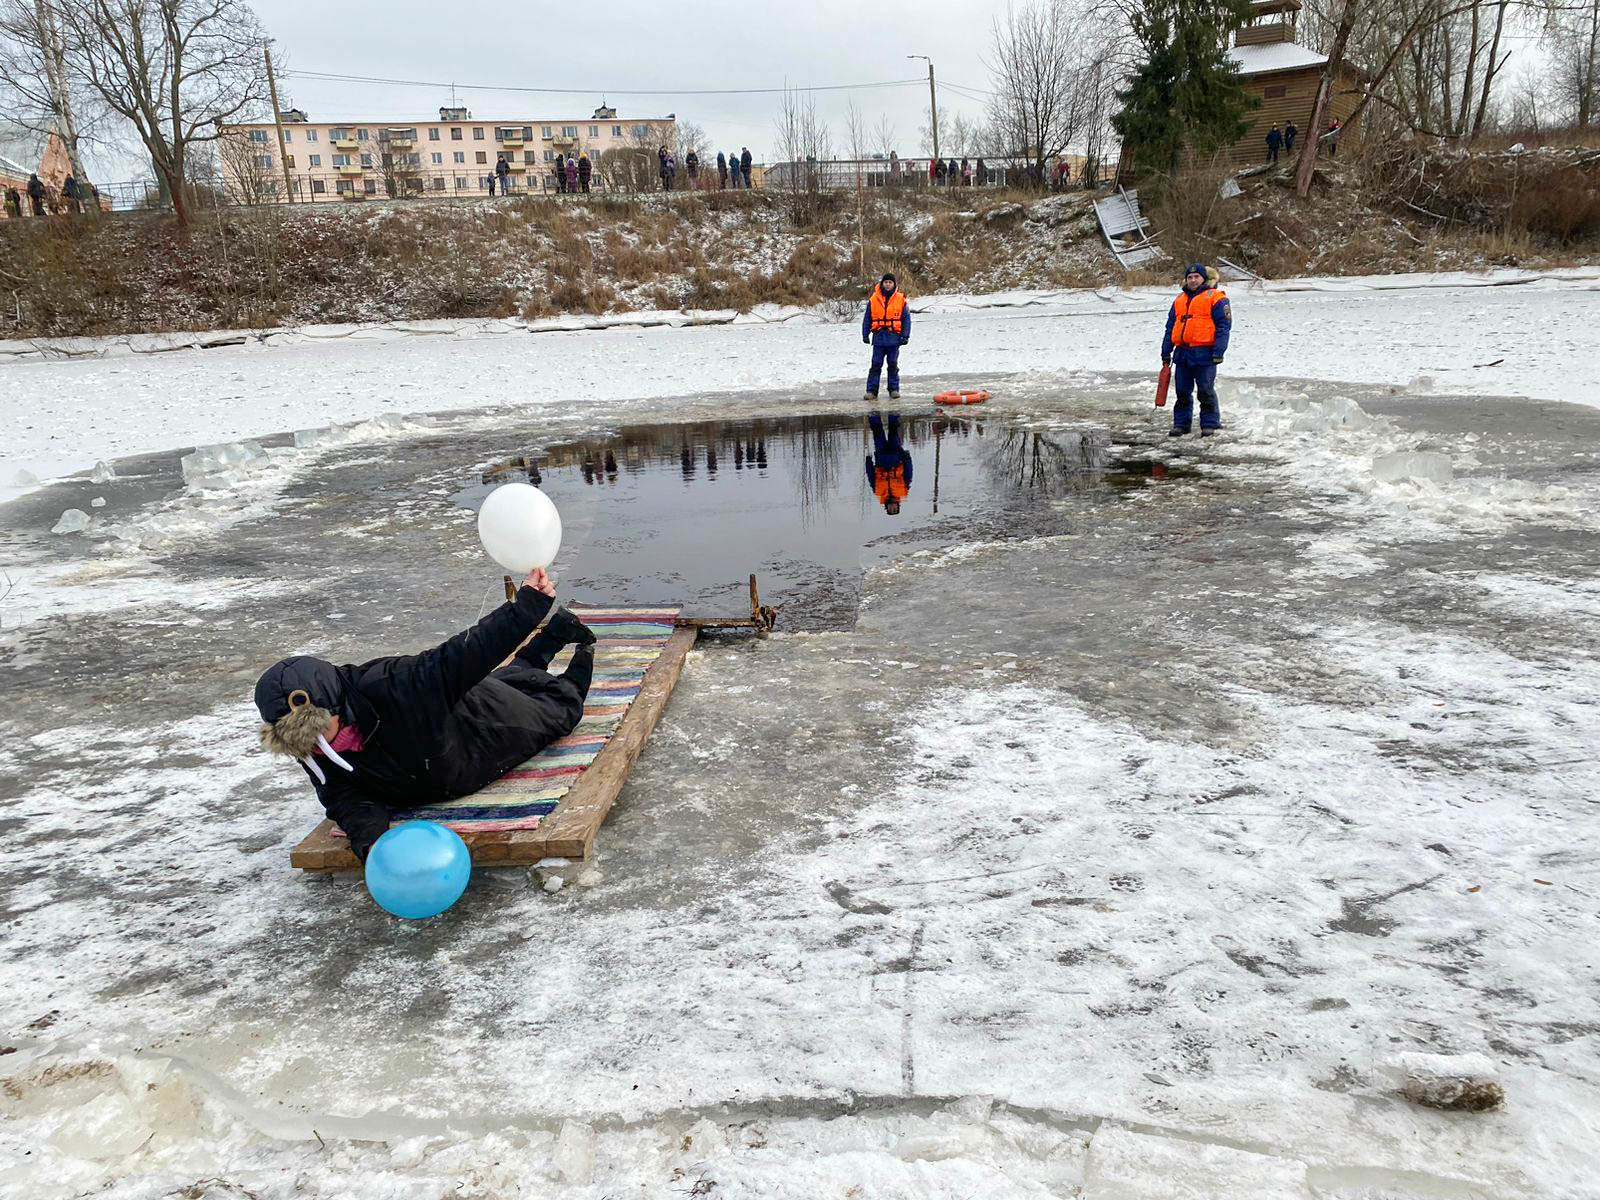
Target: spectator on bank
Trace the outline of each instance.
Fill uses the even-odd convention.
[[[730,180],[732,188],[736,190],[740,187],[740,171],[738,153],[730,151],[728,155],[728,160],[730,171]]]
[[[968,157],[963,157],[960,163],[962,186],[971,186],[972,182],[972,169]]]
[[[935,161],[933,165],[934,178],[935,184],[941,186],[946,183],[947,169],[946,164],[944,160],[940,159]]]
[[[728,185],[728,165],[726,155],[722,152],[718,152],[716,161],[719,183],[719,188],[726,189]]]
[[[985,162],[980,156],[976,161],[975,170],[975,184],[978,186],[983,186],[987,184],[987,170]]]
[[[658,147],[658,174],[662,184],[663,190],[670,190],[670,185],[668,171],[668,153],[664,144]]]
[[[592,164],[586,152],[580,152],[577,165],[577,175],[580,191],[585,194],[590,193],[590,183],[592,175]]]
[[[554,161],[554,173],[557,193],[564,193],[566,189],[566,183],[565,166],[566,158],[564,154],[558,152]]]
[[[901,172],[901,164],[896,151],[891,150],[889,156],[889,171],[892,183],[898,184]]]
[[[1070,165],[1065,156],[1057,157],[1054,168],[1054,177],[1053,186],[1055,191],[1059,192],[1066,189],[1070,173]]]
[[[502,196],[509,194],[510,172],[509,164],[505,156],[500,156],[497,161],[495,172],[498,177]]]
[[[1294,148],[1294,143],[1298,133],[1297,127],[1293,121],[1290,121],[1285,128],[1283,138],[1283,151],[1292,155]]]
[[[31,173],[26,187],[31,206],[33,217],[41,217],[46,215],[45,203],[47,195],[47,191],[43,182],[36,173]]]
[[[691,148],[685,156],[684,164],[688,181],[687,185],[691,190],[696,187],[699,164],[699,157],[697,152]]]
[[[69,172],[63,181],[62,190],[64,205],[68,212],[77,214],[82,213],[83,209],[80,198],[80,191],[78,183],[74,175]]]
[[[1283,141],[1283,136],[1275,122],[1266,135],[1265,139],[1267,150],[1267,160],[1269,164],[1278,161],[1280,151]]]
[[[1342,131],[1342,123],[1336,118],[1329,122],[1325,138],[1330,158],[1336,158],[1337,154],[1339,138]]]
[[[577,161],[569,155],[565,165],[566,188],[569,193],[576,193],[578,186],[578,174]]]
[[[5,191],[4,196],[5,210],[12,219],[20,219],[22,215],[22,204],[21,195],[14,186],[8,186]]]
[[[750,189],[752,185],[752,156],[747,146],[743,147],[740,156],[740,169],[742,180],[742,184],[745,189]]]

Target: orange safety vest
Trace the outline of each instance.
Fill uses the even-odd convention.
[[[879,503],[886,503],[891,500],[900,501],[904,500],[908,494],[908,488],[905,482],[903,465],[891,468],[875,467],[874,491]]]
[[[1171,343],[1176,347],[1200,347],[1215,345],[1216,328],[1212,313],[1213,306],[1220,301],[1226,301],[1226,294],[1217,288],[1206,288],[1192,297],[1186,292],[1181,292],[1174,302],[1175,317]]]
[[[873,332],[891,330],[897,333],[902,329],[902,317],[906,302],[904,294],[898,288],[886,298],[883,294],[881,287],[875,287],[870,298],[870,327]]]

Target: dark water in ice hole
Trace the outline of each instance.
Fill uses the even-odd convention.
[[[493,468],[451,499],[473,510],[501,482],[532,479],[550,495],[562,514],[565,540],[555,568],[562,600],[586,603],[678,603],[694,615],[739,615],[749,612],[747,576],[757,574],[764,602],[780,606],[780,630],[843,628],[854,623],[865,565],[915,549],[1063,531],[1077,501],[1094,502],[1168,476],[1167,465],[1138,457],[1105,431],[1038,431],[969,411],[880,417],[881,447],[868,417],[839,414],[624,427],[614,435],[564,442]]]

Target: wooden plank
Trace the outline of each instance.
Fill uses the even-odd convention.
[[[678,626],[658,658],[647,669],[638,695],[603,749],[537,829],[462,834],[476,865],[530,864],[546,857],[588,858],[596,834],[658,720],[679,677],[688,652],[699,636],[698,626]],[[290,852],[290,866],[313,873],[361,870],[361,865],[344,838],[336,834],[333,822],[325,819]]]
[[[545,837],[544,852],[550,856],[583,859],[588,857],[595,837],[650,734],[654,728],[679,677],[687,655],[698,637],[698,629],[678,628],[670,638],[666,648],[647,671],[639,693],[615,733],[541,827]]]

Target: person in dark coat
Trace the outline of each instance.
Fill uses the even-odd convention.
[[[1222,364],[1231,336],[1231,305],[1225,292],[1211,283],[1205,264],[1195,263],[1187,269],[1182,290],[1169,311],[1161,352],[1162,364],[1174,363],[1178,399],[1173,411],[1172,437],[1182,436],[1190,432],[1195,389],[1200,393],[1200,423],[1202,436],[1209,436],[1221,428],[1220,411],[1215,385],[1217,367]]]
[[[12,218],[20,219],[22,215],[22,200],[21,195],[15,187],[11,186],[6,188],[4,196],[6,210]]]
[[[39,217],[46,215],[45,203],[47,194],[46,188],[43,182],[36,173],[30,174],[30,176],[26,186],[32,209],[32,216]]]
[[[1285,153],[1292,153],[1294,149],[1294,143],[1298,133],[1297,126],[1291,121],[1287,125],[1284,131],[1283,149]]]
[[[580,191],[585,194],[590,193],[590,183],[592,175],[592,164],[586,152],[580,152],[577,165],[577,175]]]
[[[542,568],[534,568],[512,599],[442,645],[419,654],[378,658],[361,664],[338,666],[310,656],[282,659],[259,677],[253,697],[263,722],[259,738],[268,750],[298,759],[326,812],[347,836],[352,850],[362,862],[395,815],[473,793],[572,731],[580,721],[593,670],[592,633],[564,608],[524,647],[523,643],[551,610],[554,588]],[[572,642],[578,644],[567,670],[557,677],[546,670],[555,653]]]
[[[728,165],[726,155],[722,152],[718,152],[716,160],[719,180],[719,188],[726,189],[728,185]]]
[[[912,483],[913,465],[911,457],[903,446],[898,412],[889,414],[886,434],[882,415],[874,410],[868,418],[874,444],[874,453],[865,459],[867,481],[879,503],[890,516],[898,515]]]
[[[65,205],[69,212],[80,214],[83,210],[80,201],[79,188],[76,178],[69,172],[64,179],[62,187],[62,193]]]
[[[1277,162],[1284,137],[1275,123],[1265,136],[1267,151],[1267,163]]]
[[[502,156],[497,161],[495,172],[500,184],[500,191],[503,196],[509,194],[510,167],[506,158]]]
[[[975,168],[975,179],[974,181],[977,186],[984,186],[987,182],[987,170],[985,162],[980,156],[976,161]]]
[[[697,175],[699,167],[699,157],[696,151],[691,148],[685,156],[684,164],[688,180],[688,185],[692,190],[696,185]]]
[[[664,191],[670,190],[670,181],[668,169],[668,153],[666,147],[663,145],[658,148],[658,171],[662,186]]]
[[[752,185],[752,156],[747,146],[741,149],[740,160],[740,170],[742,178],[742,186],[746,189],[750,189]]]
[[[1342,129],[1342,123],[1336,118],[1330,121],[1326,132],[1324,136],[1330,158],[1336,158],[1339,140]]]
[[[898,353],[900,348],[909,342],[911,321],[909,305],[904,294],[897,290],[897,282],[893,274],[885,273],[869,297],[862,323],[862,342],[872,345],[873,351],[864,399],[871,401],[877,398],[882,367],[886,361],[888,365],[888,384],[891,399],[899,399]]]
[[[947,170],[944,160],[935,160],[934,167],[937,184],[941,185],[945,183]]]
[[[558,152],[554,161],[554,172],[558,194],[566,192],[565,154]]]

